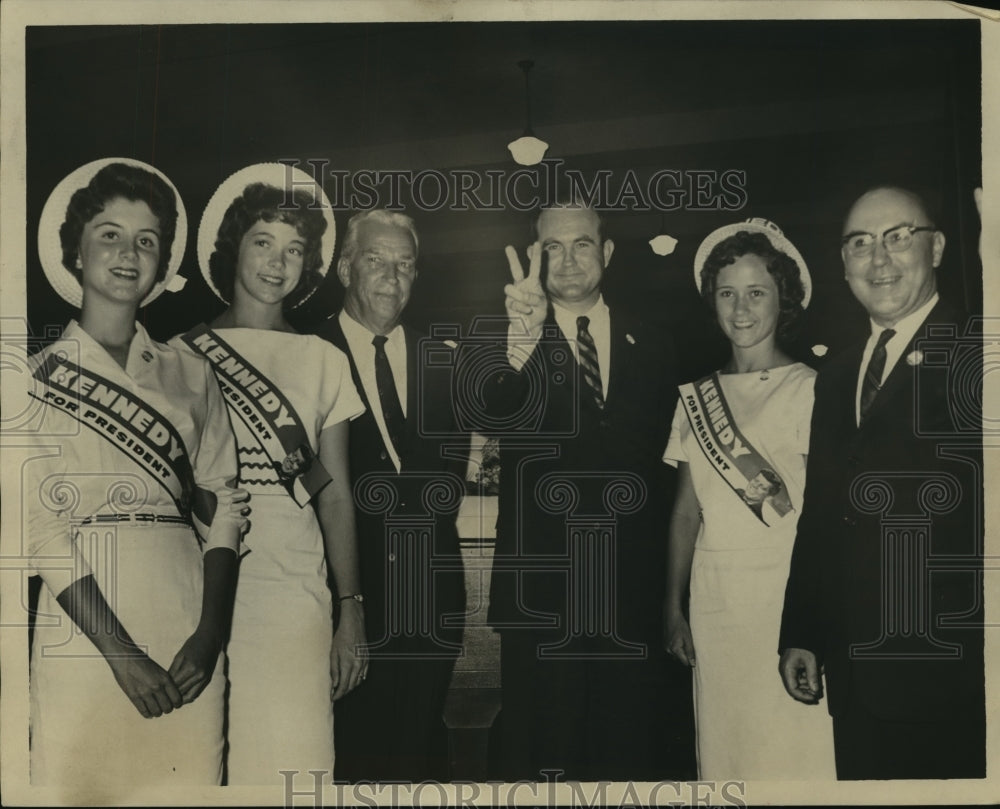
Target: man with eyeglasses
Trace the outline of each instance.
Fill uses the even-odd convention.
[[[981,344],[966,336],[966,320],[938,297],[935,274],[946,245],[919,196],[901,188],[880,187],[861,195],[847,214],[841,250],[847,284],[871,317],[871,337],[830,360],[817,376],[805,492],[787,588],[780,640],[780,674],[790,696],[814,705],[824,696],[820,674],[825,674],[828,707],[833,718],[837,772],[839,780],[874,779],[979,778],[985,777],[985,721],[981,566],[982,530]]]

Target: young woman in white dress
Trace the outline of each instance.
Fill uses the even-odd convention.
[[[228,784],[285,784],[281,770],[296,770],[312,781],[308,770],[324,770],[329,784],[334,761],[333,701],[363,682],[367,667],[352,495],[348,470],[348,422],[365,410],[352,381],[347,356],[324,340],[295,332],[285,314],[315,292],[331,262],[335,234],[332,214],[320,188],[306,175],[279,164],[261,164],[238,171],[221,185],[205,210],[199,233],[201,268],[212,290],[230,306],[209,325],[178,338],[208,356],[226,394],[239,449],[241,484],[253,494],[254,514],[240,566],[231,638],[229,644]],[[339,626],[334,630],[328,571],[341,598]]]
[[[665,640],[669,652],[694,669],[697,746],[700,779],[834,779],[831,719],[824,709],[789,701],[775,672],[783,597],[804,485],[815,372],[790,358],[780,345],[791,333],[810,297],[811,283],[804,259],[773,223],[757,219],[720,228],[708,236],[696,254],[695,281],[732,348],[731,358],[719,372],[682,388],[664,461],[678,466],[678,488],[669,531]],[[690,626],[682,607],[690,584]]]
[[[233,489],[237,471],[235,446],[220,389],[207,362],[152,340],[136,319],[137,309],[167,289],[184,253],[186,222],[177,192],[156,169],[136,161],[113,159],[86,164],[66,178],[51,195],[40,220],[39,246],[42,265],[55,291],[82,311],[57,341],[35,356],[32,395],[40,403],[29,441],[38,451],[26,464],[27,543],[32,566],[44,579],[34,633],[31,670],[31,782],[111,798],[116,786],[219,784],[221,779],[225,682],[221,652],[231,614],[239,537],[249,511],[246,492]]]

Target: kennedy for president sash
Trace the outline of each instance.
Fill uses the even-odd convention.
[[[750,443],[738,428],[722,391],[718,373],[714,373],[698,381],[679,386],[687,417],[698,445],[710,464],[759,519],[767,524],[762,515],[761,502],[754,503],[746,496],[749,482],[760,475],[764,475],[771,492],[765,498],[781,518],[793,510],[786,487],[772,466]]]
[[[184,342],[211,362],[230,409],[247,427],[259,443],[284,486],[299,505],[304,507],[318,491],[332,479],[313,452],[305,429],[292,405],[273,383],[207,325],[201,324],[181,337]]]
[[[134,394],[100,375],[56,354],[51,352],[34,372],[34,377],[44,385],[44,393],[29,392],[32,397],[58,409],[95,432],[139,466],[166,489],[183,517],[189,520],[194,509],[194,516],[206,526],[211,524],[214,513],[214,495],[206,498],[195,485],[192,467],[183,441],[170,421]]]

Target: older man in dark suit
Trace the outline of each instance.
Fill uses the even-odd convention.
[[[349,781],[448,780],[447,734],[442,715],[452,669],[460,647],[465,598],[464,581],[455,520],[461,499],[467,443],[455,434],[448,363],[425,362],[423,358],[453,351],[447,344],[425,338],[400,322],[417,275],[418,235],[411,217],[394,212],[372,209],[351,218],[338,264],[338,278],[346,289],[342,311],[325,322],[317,333],[347,353],[356,385],[368,410],[350,424],[350,463],[355,500],[360,563],[370,661],[367,681],[335,704],[336,779]]]
[[[660,462],[677,396],[674,353],[664,333],[604,301],[600,286],[615,245],[603,236],[600,216],[585,206],[570,204],[544,209],[537,220],[537,241],[529,248],[530,266],[526,276],[514,248],[507,250],[514,282],[505,288],[509,330],[507,343],[492,360],[472,364],[481,372],[483,401],[501,440],[500,506],[491,590],[490,622],[501,634],[502,708],[494,740],[495,774],[506,779],[659,779],[672,776],[664,752],[671,721],[664,708],[666,685],[661,623],[667,523],[672,499],[670,468]]]
[[[820,673],[825,673],[828,706],[834,720],[837,773],[839,779],[972,778],[985,776],[985,726],[981,564],[982,536],[981,345],[967,331],[966,320],[938,298],[935,274],[946,244],[920,197],[904,189],[881,186],[859,197],[847,216],[841,245],[846,281],[871,318],[871,337],[831,360],[818,374],[804,500],[787,586],[780,641],[780,673],[791,697],[814,704],[822,697]]]

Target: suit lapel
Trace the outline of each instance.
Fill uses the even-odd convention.
[[[551,305],[549,307],[547,318],[542,327],[542,335],[544,339],[540,339],[539,346],[544,346],[546,351],[550,353],[555,350],[564,350],[569,352],[569,355],[575,357],[574,346],[570,344],[570,340],[564,335],[558,323],[555,318],[554,311]]]
[[[540,341],[539,347],[544,346],[545,354],[545,362],[553,367],[560,365],[554,358],[560,352],[567,352],[568,357],[577,357],[575,346],[571,344],[571,339],[564,334],[557,321],[552,306],[550,305],[547,318],[543,326],[543,334],[546,338]],[[574,379],[568,379],[566,384],[560,386],[555,389],[563,391],[568,395],[575,396],[579,406],[595,413],[599,412],[596,405],[591,396],[581,396],[579,386],[585,385],[579,363],[578,358],[573,360],[573,369],[576,375]]]
[[[406,361],[406,413],[404,446],[400,448],[400,456],[401,466],[405,466],[406,457],[408,453],[408,448],[413,445],[413,441],[417,431],[418,423],[418,364],[418,335],[404,325],[403,330]]]
[[[857,389],[866,342],[862,342],[848,350],[851,352],[849,361],[844,364],[843,369],[839,374],[840,378],[835,380],[832,385],[836,399],[835,413],[840,421],[844,426],[845,434],[854,434],[859,428],[857,420]]]
[[[852,440],[858,435],[859,429],[856,418],[856,401],[858,376],[865,343],[861,342],[848,347],[834,357],[820,370],[815,390],[816,396],[814,415],[822,414],[823,423],[815,423],[814,437],[821,435],[828,444],[837,445]]]
[[[608,378],[607,392],[605,407],[609,410],[617,400],[619,393],[619,389],[623,387],[625,377],[632,363],[627,361],[635,358],[627,356],[630,350],[636,347],[626,341],[625,325],[613,310],[609,308],[610,324],[610,334],[609,367],[606,371]]]

